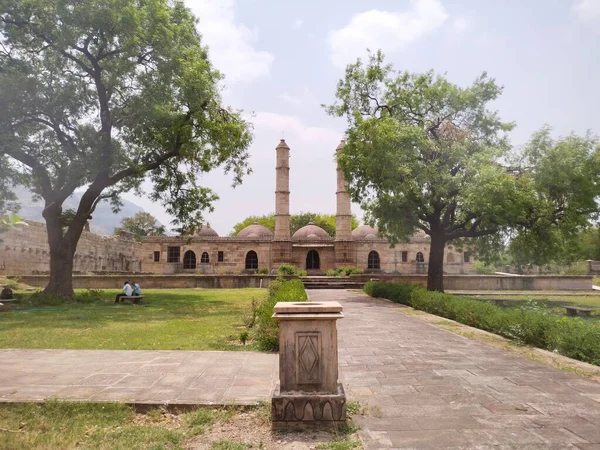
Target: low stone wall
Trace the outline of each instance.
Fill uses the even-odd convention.
[[[592,276],[563,276],[551,275],[517,276],[471,275],[444,275],[444,289],[449,290],[520,290],[583,290],[590,291],[592,287]],[[351,275],[351,280],[365,282],[375,278],[383,282],[413,284],[427,287],[427,275],[404,275],[400,276],[371,274]]]
[[[121,288],[125,280],[135,280],[144,288],[250,288],[267,287],[276,276],[271,275],[162,275],[122,274],[124,275],[73,275],[74,288],[116,289]],[[444,280],[444,286],[446,290],[582,290],[590,291],[592,286],[592,276],[517,276],[461,275],[445,275]],[[427,283],[427,277],[423,275],[404,275],[400,276],[390,275],[363,274],[351,276],[351,281],[365,282],[375,278],[384,282],[413,284],[425,287]],[[24,283],[36,287],[44,288],[48,281],[48,276],[42,275],[27,275],[20,277]],[[289,280],[297,277],[288,275]]]
[[[203,276],[191,275],[128,275],[73,275],[73,287],[83,289],[121,289],[125,280],[136,281],[141,285],[142,289],[151,288],[250,288],[267,287],[276,276],[272,275],[207,275]],[[28,275],[21,277],[22,282],[31,286],[43,288],[48,284],[48,276],[40,275]],[[291,276],[286,278],[290,279],[297,277]]]

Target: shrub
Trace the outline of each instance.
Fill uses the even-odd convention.
[[[287,275],[306,276],[307,274],[306,270],[300,269],[293,265],[289,264],[283,264],[279,266],[278,270],[278,274],[281,275]]]
[[[102,301],[105,294],[104,291],[96,289],[87,289],[86,291],[80,292],[72,296],[66,296],[54,293],[46,293],[39,290],[27,298],[27,302],[33,305],[46,306],[54,306],[69,303],[92,303]]]
[[[269,269],[265,267],[266,268],[262,268],[257,271],[257,274],[269,274]]]
[[[471,326],[495,333],[520,343],[558,352],[566,356],[590,363],[600,365],[600,326],[577,319],[566,318],[558,319],[544,309],[540,309],[534,302],[518,309],[504,309],[490,303],[438,292],[431,292],[419,287],[409,285],[369,282],[364,285],[364,292],[373,297],[381,297],[403,304]]]
[[[346,277],[351,275],[352,274],[359,274],[363,273],[363,271],[357,268],[352,266],[347,266],[349,267],[342,267],[334,269],[329,269],[325,272],[327,276],[340,277]]]
[[[274,311],[274,307],[277,302],[293,302],[306,301],[307,297],[302,281],[295,279],[289,281],[279,277],[270,283],[268,297],[258,306],[256,318],[257,326],[256,339],[260,350],[267,351],[274,351],[278,350],[279,344],[279,325],[278,320],[273,318]]]

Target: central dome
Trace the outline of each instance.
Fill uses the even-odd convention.
[[[272,238],[273,234],[270,230],[256,222],[255,223],[241,230],[237,235],[238,238]]]
[[[213,229],[209,226],[201,226],[196,230],[195,235],[201,237],[218,237],[218,233]]]
[[[330,237],[328,233],[325,230],[311,222],[309,224],[299,229],[293,234],[292,238],[295,239],[307,240],[316,239],[329,239]]]
[[[352,235],[353,239],[358,240],[373,240],[378,239],[378,231],[377,229],[367,225],[363,225],[358,227],[352,231]]]

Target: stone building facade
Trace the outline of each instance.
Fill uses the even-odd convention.
[[[282,139],[276,149],[275,226],[274,233],[260,225],[254,224],[242,230],[234,237],[220,237],[212,228],[202,227],[195,235],[176,237],[152,236],[145,238],[142,244],[142,271],[157,274],[198,273],[205,274],[252,273],[260,270],[272,272],[282,264],[290,264],[306,270],[311,275],[324,274],[328,269],[349,266],[353,266],[367,272],[380,273],[420,274],[427,273],[427,262],[429,251],[428,237],[423,232],[413,235],[408,243],[401,243],[391,248],[388,241],[380,235],[377,230],[365,224],[351,231],[351,200],[342,171],[337,166],[336,219],[336,233],[334,238],[321,228],[311,223],[291,235],[290,230],[289,147]],[[471,262],[468,254],[448,246],[446,250],[445,272],[452,274],[460,274],[469,272]],[[343,141],[337,148],[338,153],[343,147]]]
[[[128,233],[107,237],[84,231],[78,245],[75,257],[74,272],[79,273],[219,274],[273,272],[282,264],[291,264],[313,275],[324,274],[328,269],[349,266],[373,273],[426,274],[429,249],[428,239],[423,232],[413,235],[408,243],[399,243],[392,249],[387,240],[378,234],[377,230],[366,225],[351,230],[351,202],[342,171],[337,167],[336,218],[336,233],[334,238],[321,228],[311,223],[290,235],[290,192],[289,188],[290,148],[282,139],[276,150],[275,233],[260,225],[254,224],[242,230],[234,237],[221,237],[210,227],[202,227],[192,236],[147,236],[140,244]],[[29,227],[17,227],[0,235],[0,275],[27,275],[49,273],[49,253],[45,224],[29,222]],[[471,265],[468,254],[448,246],[446,250],[445,271],[450,274],[468,273]],[[343,147],[343,141],[337,148],[338,153]]]

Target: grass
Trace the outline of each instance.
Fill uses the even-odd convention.
[[[0,404],[0,448],[13,449],[70,449],[74,448],[91,449],[183,449],[187,440],[205,432],[208,427],[215,423],[229,419],[236,413],[234,408],[212,409],[203,409],[181,414],[171,414],[159,409],[154,409],[145,414],[135,413],[131,407],[117,403],[78,403],[51,401],[37,404]]]
[[[211,290],[189,289],[145,289],[145,305],[115,304],[113,300],[118,290],[106,290],[101,301],[87,304],[73,303],[46,307],[40,306],[32,307],[26,305],[26,296],[30,294],[25,292],[25,303],[15,310],[0,313],[0,348],[89,349],[197,350],[249,350],[251,346],[241,346],[238,342],[240,330],[243,325],[242,316],[250,307],[252,298],[263,299],[268,291],[264,289],[219,289]]]
[[[497,292],[488,294],[484,296],[469,296],[467,297],[483,300],[504,300],[505,304],[498,306],[509,308],[517,308],[530,306],[534,305],[545,309],[552,314],[561,317],[566,315],[565,305],[570,305],[596,308],[599,310],[592,312],[591,317],[579,317],[583,320],[600,322],[600,294],[589,295],[569,295],[534,293],[523,295],[507,295],[502,293],[502,290]]]
[[[188,412],[171,412],[156,408],[143,413],[136,412],[129,406],[118,403],[99,403],[48,401],[35,404],[30,403],[22,404],[0,403],[0,448],[14,450],[35,449],[54,450],[87,449],[112,450],[208,448],[215,450],[242,450],[250,448],[278,448],[282,442],[290,441],[304,443],[306,447],[330,450],[360,449],[361,445],[356,436],[356,428],[349,426],[331,433],[318,434],[314,432],[275,432],[271,430],[270,412],[264,404],[254,408],[242,408],[233,406],[214,409],[202,408]]]

